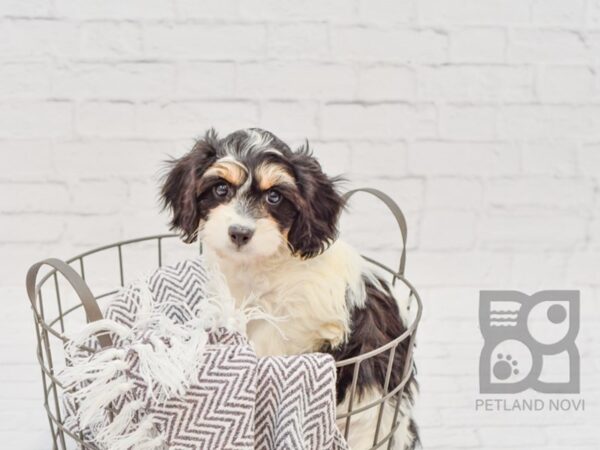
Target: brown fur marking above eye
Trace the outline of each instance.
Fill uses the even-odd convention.
[[[276,185],[287,185],[295,187],[295,178],[288,172],[284,166],[276,163],[263,163],[256,168],[255,172],[255,176],[261,190],[265,191]]]
[[[247,170],[241,163],[231,160],[223,159],[218,161],[206,171],[203,177],[221,177],[232,185],[237,187],[243,184],[247,177]]]

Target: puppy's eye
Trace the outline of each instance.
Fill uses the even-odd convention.
[[[280,203],[282,199],[282,195],[277,191],[272,189],[268,191],[267,192],[265,196],[266,202],[271,205],[276,205]]]
[[[228,184],[226,183],[219,183],[213,187],[213,191],[216,197],[221,198],[222,198],[226,197],[229,193],[230,192],[230,188]]]

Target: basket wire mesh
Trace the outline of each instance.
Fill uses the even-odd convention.
[[[65,332],[74,331],[89,318],[89,314],[82,315],[81,290],[87,289],[92,299],[103,304],[121,289],[130,277],[126,271],[125,256],[126,251],[136,246],[143,246],[146,257],[142,260],[156,269],[164,265],[167,254],[167,242],[179,243],[174,234],[164,234],[122,241],[90,250],[64,261],[73,272],[71,277],[58,277],[65,274],[65,270],[60,270],[59,260],[46,260],[34,265],[28,274],[28,289],[33,312],[37,342],[36,353],[41,372],[44,405],[48,418],[53,450],[77,448],[88,450],[97,450],[94,445],[85,441],[81,434],[75,434],[65,426],[65,411],[61,401],[61,393],[64,387],[56,375],[66,363],[64,356],[64,344],[68,342]],[[422,302],[416,289],[404,276],[406,237],[406,228],[403,216],[397,218],[403,234],[403,249],[399,272],[395,271],[373,259],[363,256],[369,262],[390,276],[392,284],[402,283],[407,289],[411,308],[411,321],[402,334],[381,347],[355,357],[335,362],[337,368],[354,366],[347,411],[339,413],[336,417],[338,424],[343,421],[342,433],[346,439],[349,435],[353,417],[368,410],[378,408],[372,448],[392,448],[394,434],[400,424],[399,416],[402,396],[414,370],[413,354],[416,332],[422,313]],[[385,381],[381,397],[367,404],[355,408],[358,374],[362,362],[385,352],[388,356]],[[89,259],[99,255],[114,259],[116,253],[118,288],[114,288],[107,279],[93,290],[102,292],[93,296],[86,285],[90,283]],[[397,386],[390,386],[391,373],[398,346],[408,341],[402,376]],[[382,416],[386,402],[393,402],[394,412],[390,430],[381,430]],[[183,247],[179,244],[172,253],[173,263],[190,251],[189,246]],[[37,273],[43,264],[53,266],[36,283]],[[132,258],[136,267],[141,260],[137,256]],[[71,290],[78,277],[82,284]],[[355,192],[351,190],[347,198]]]

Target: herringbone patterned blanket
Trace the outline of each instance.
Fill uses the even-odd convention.
[[[145,282],[129,286],[113,300],[105,313],[106,320],[88,326],[66,350],[71,363],[60,376],[69,389],[64,398],[67,414],[67,426],[101,449],[119,450],[142,449],[289,449],[342,450],[348,448],[335,425],[335,366],[331,356],[317,353],[304,355],[258,358],[242,332],[249,314],[235,309],[232,299],[222,287],[216,289],[201,257],[159,269]],[[96,340],[90,337],[99,330],[110,330],[114,345],[91,355],[78,349],[81,343],[93,344]]]

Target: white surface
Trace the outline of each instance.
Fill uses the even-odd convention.
[[[96,245],[165,230],[166,216],[158,214],[156,176],[167,154],[179,155],[210,125],[225,133],[240,127],[257,126],[270,129],[295,145],[307,136],[328,171],[346,173],[352,184],[379,187],[397,199],[408,215],[410,236],[407,272],[425,299],[426,311],[419,341],[418,363],[423,393],[418,406],[425,448],[597,449],[599,444],[600,307],[600,1],[559,0],[245,1],[9,1],[0,4],[0,280],[3,311],[0,329],[0,439],[3,448],[47,450],[48,425],[42,410],[40,378],[34,362],[33,329],[23,287],[25,267],[44,256],[66,257]],[[586,401],[586,413],[476,413],[477,363],[482,342],[476,322],[479,288],[516,289],[528,292],[552,288],[582,289],[582,324],[578,342],[582,357],[582,396]],[[352,242],[389,262],[398,245],[393,223],[378,207],[360,206],[345,228]]]

